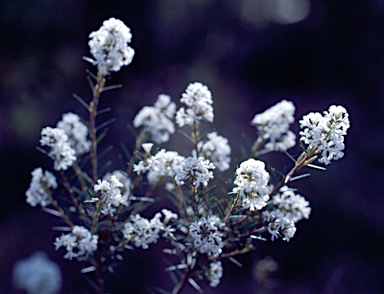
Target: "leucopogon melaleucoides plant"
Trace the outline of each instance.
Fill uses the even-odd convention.
[[[260,241],[281,239],[287,242],[295,236],[297,221],[309,218],[311,211],[308,201],[289,185],[292,180],[306,176],[296,174],[302,167],[323,168],[313,164],[316,160],[325,165],[343,157],[344,138],[350,125],[348,114],[344,107],[333,105],[322,113],[312,112],[304,116],[299,122],[300,126],[299,139],[302,150],[296,159],[286,151],[296,145],[296,135],[289,129],[294,120],[295,106],[291,101],[283,100],[252,119],[251,124],[255,126],[258,136],[251,148],[250,157],[237,164],[233,179],[225,181],[217,175],[231,168],[231,149],[228,140],[215,131],[201,133],[201,126],[208,127],[214,120],[213,97],[207,86],[199,82],[190,83],[181,96],[179,109],[168,95],[160,94],[153,106],[146,106],[139,111],[133,120],[133,126],[141,131],[136,136],[136,146],[127,159],[126,168],[106,171],[99,162],[105,151],[100,152],[99,143],[107,134],[105,127],[109,122],[96,122],[105,110],[98,110],[100,95],[116,86],[106,86],[106,78],[132,62],[135,51],[129,46],[132,37],[130,29],[120,20],[113,18],[105,21],[99,30],[91,33],[89,43],[92,58],[84,58],[97,68],[97,74],[88,73],[92,88],[92,99],[88,102],[80,97],[74,96],[88,111],[89,115],[86,120],[73,113],[65,113],[55,126],[42,128],[39,149],[53,160],[53,171],[45,171],[39,167],[32,171],[32,181],[26,193],[26,201],[32,206],[41,206],[43,210],[61,218],[65,225],[56,229],[61,231],[54,242],[55,248],[64,254],[64,258],[78,260],[87,265],[81,270],[82,274],[96,272],[92,285],[97,293],[104,293],[104,272],[110,270],[111,260],[122,260],[121,252],[138,248],[147,249],[163,237],[168,247],[162,251],[169,256],[170,263],[166,270],[178,278],[169,290],[173,293],[178,293],[189,283],[200,292],[203,280],[213,288],[218,285],[223,274],[222,260],[228,258],[235,262],[234,256],[254,250]],[[285,152],[292,160],[292,167],[282,176],[271,174],[266,163],[258,159],[260,155],[272,152]],[[162,187],[173,203],[173,208],[162,208],[151,218],[142,217],[143,213],[154,200],[153,190]],[[190,140],[191,152],[184,155],[158,147],[167,141],[177,130]],[[225,192],[220,188],[220,181],[231,188]]]

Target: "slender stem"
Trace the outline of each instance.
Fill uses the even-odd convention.
[[[101,204],[102,199],[100,199],[100,200],[96,202],[96,208],[93,214],[92,225],[92,233],[95,233],[97,230],[97,224],[99,220],[100,216],[101,209],[102,207],[102,202]]]
[[[251,247],[246,247],[240,250],[236,250],[231,252],[223,253],[219,256],[220,258],[221,259],[222,259],[234,256],[241,254],[243,254],[247,253],[252,250],[255,250],[255,247],[253,246]],[[216,257],[209,257],[208,259],[212,260],[216,259]]]
[[[275,186],[273,190],[269,195],[271,197],[277,193],[283,185],[287,184],[290,179],[292,178],[293,174],[303,167],[307,165],[309,160],[318,152],[318,147],[311,149],[310,148],[305,152],[305,156],[300,156],[294,167],[291,169],[289,173],[287,173],[279,183],[279,184]]]
[[[252,146],[251,150],[252,154],[252,155],[256,157],[257,156],[257,152],[263,142],[262,135],[261,133],[259,136]]]
[[[87,187],[83,178],[83,173],[80,167],[76,161],[73,165],[73,169],[75,170],[77,178],[78,178],[79,183],[81,186],[82,191],[85,192],[87,189]]]
[[[194,174],[191,179],[191,188],[195,204],[195,213],[198,218],[199,218],[199,205],[198,189],[195,182],[196,181],[196,177]]]
[[[178,211],[180,216],[182,216],[182,220],[183,219],[187,220],[187,216],[188,217],[186,213],[187,206],[185,202],[184,196],[182,190],[179,185],[178,186],[174,180],[173,182],[175,185],[175,194],[178,205]]]
[[[73,190],[67,178],[62,170],[60,170],[60,175],[63,181],[63,184],[65,188],[69,194],[72,201],[75,207],[80,213],[80,214],[85,215],[85,212],[82,206],[78,201],[73,192]]]
[[[198,144],[200,140],[200,136],[198,123],[194,120],[193,125],[192,139],[193,141],[194,149],[196,152],[196,156],[199,157],[199,151]]]
[[[240,197],[240,194],[238,194],[233,203],[229,211],[224,219],[224,223],[227,223],[235,208],[237,204],[240,199],[241,195]]]
[[[240,238],[249,237],[249,236],[254,234],[261,233],[265,232],[267,229],[267,227],[263,226],[262,227],[255,229],[250,232],[248,232],[241,234],[236,235],[231,237],[232,238],[227,239],[227,241],[231,241],[232,239],[236,239]]]
[[[96,123],[97,109],[100,95],[103,90],[105,83],[105,77],[99,71],[97,79],[97,83],[93,90],[93,100],[90,102],[89,107],[90,119],[89,117],[90,129],[91,150],[92,172],[92,176],[93,184],[97,183],[98,175],[98,171],[97,148],[97,134]]]
[[[51,191],[48,189],[46,189],[46,191],[51,202],[51,203],[58,212],[59,212],[61,217],[71,228],[75,226],[74,225],[73,222],[72,222],[64,211],[58,203],[53,197]]]

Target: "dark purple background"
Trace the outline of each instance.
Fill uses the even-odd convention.
[[[62,267],[65,282],[63,293],[87,293],[92,291],[78,274],[78,263],[62,261],[63,252],[55,252],[52,243],[57,233],[50,230],[59,220],[25,204],[25,193],[30,181],[30,172],[37,166],[49,167],[49,163],[36,149],[42,127],[56,124],[63,112],[74,111],[84,116],[85,112],[72,96],[74,92],[89,101],[90,93],[85,76],[85,69],[95,70],[81,58],[89,54],[87,42],[89,33],[99,28],[103,20],[113,16],[122,20],[131,28],[133,35],[132,47],[137,51],[133,63],[114,76],[109,84],[123,83],[124,88],[104,94],[101,104],[114,107],[110,115],[117,119],[110,131],[109,142],[118,154],[120,141],[132,146],[133,139],[126,126],[142,106],[153,103],[159,93],[169,94],[176,102],[189,82],[199,81],[207,85],[213,93],[215,112],[215,128],[223,135],[229,138],[234,154],[232,169],[240,162],[240,148],[249,146],[242,133],[252,142],[257,134],[249,124],[255,113],[260,112],[284,98],[292,100],[297,108],[296,119],[309,112],[326,110],[330,104],[343,104],[350,112],[351,128],[346,139],[346,157],[331,164],[326,172],[313,171],[313,176],[295,184],[311,203],[313,211],[310,220],[299,223],[297,234],[290,243],[270,242],[260,247],[259,256],[272,255],[281,266],[275,277],[280,285],[271,293],[384,293],[384,199],[382,184],[384,167],[383,143],[384,83],[384,0],[313,0],[309,17],[299,23],[284,25],[266,20],[258,24],[246,22],[241,14],[241,4],[247,1],[219,0],[85,1],[19,0],[2,2],[0,13],[1,36],[0,55],[1,73],[0,84],[0,179],[1,183],[0,228],[0,293],[19,293],[11,287],[11,271],[15,262],[37,251],[44,251]],[[107,283],[107,291],[114,293],[142,293],[146,287],[160,286],[171,288],[164,276],[158,247],[154,246],[145,254],[127,254],[125,263]],[[251,278],[252,260],[257,254],[240,257],[245,267],[240,270],[228,263],[224,264],[224,281],[213,293],[250,293],[255,288]],[[167,145],[174,149],[187,143],[178,137]]]

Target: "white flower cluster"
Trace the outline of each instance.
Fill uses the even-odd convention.
[[[148,181],[151,185],[157,183],[162,179],[174,179],[177,170],[185,159],[184,157],[180,155],[175,151],[167,151],[164,149],[162,149],[154,155],[144,161],[140,161],[137,165],[134,165],[134,171],[138,173],[143,173],[148,172],[147,179],[148,177]]]
[[[262,209],[267,203],[265,202],[269,200],[268,189],[269,173],[265,170],[265,166],[264,162],[251,158],[241,163],[239,167],[236,170],[236,178],[234,182],[235,187],[233,188],[232,193],[239,194],[242,199],[244,208],[248,208],[252,211]]]
[[[98,235],[93,234],[83,226],[77,226],[77,225],[72,228],[72,232],[68,234],[62,235],[56,238],[54,243],[56,251],[61,247],[66,247],[67,252],[64,256],[64,258],[71,260],[74,258],[86,257],[96,251],[98,242]]]
[[[283,212],[278,209],[270,211],[264,211],[262,215],[264,220],[268,223],[268,231],[272,236],[271,238],[273,242],[276,237],[276,240],[279,236],[283,235],[283,240],[288,242],[294,235],[296,231],[296,229],[294,221],[288,218]]]
[[[54,170],[65,170],[69,167],[73,165],[76,160],[75,151],[70,145],[68,141],[68,137],[64,130],[57,128],[46,127],[42,129],[41,134],[40,144],[43,146],[47,146],[51,148],[50,152],[48,154],[54,161]]]
[[[101,210],[101,214],[113,216],[115,212],[117,207],[122,204],[124,205],[128,205],[127,199],[122,196],[121,192],[124,184],[120,182],[115,175],[111,175],[109,180],[98,180],[94,187],[94,192],[100,192],[101,196],[100,200],[103,204],[103,208]]]
[[[90,40],[89,43],[90,51],[94,58],[95,59],[84,58],[89,61],[94,65],[98,65],[98,71],[104,75],[108,75],[111,71],[118,72],[122,66],[129,65],[132,61],[135,51],[128,45],[131,41],[132,35],[129,28],[120,20],[111,17],[109,20],[104,21],[102,26],[98,31],[92,32],[89,36]]]
[[[162,94],[158,96],[157,100],[153,106],[146,106],[141,109],[135,117],[133,121],[133,126],[137,128],[138,127],[143,126],[145,131],[146,131],[151,135],[151,139],[157,144],[163,143],[168,141],[171,133],[172,135],[175,131],[174,125],[172,121],[176,110],[176,104],[172,102],[170,96]]]
[[[48,190],[57,188],[57,184],[56,179],[54,175],[48,171],[43,172],[42,168],[37,168],[32,171],[31,176],[32,174],[32,179],[29,187],[27,191],[26,190],[27,203],[34,207],[39,204],[44,207],[50,204],[51,202],[49,198]]]
[[[302,130],[300,132],[301,138],[299,139],[313,148],[317,148],[321,153],[321,157],[318,161],[326,164],[330,164],[332,160],[337,160],[343,157],[344,155],[343,151],[345,147],[344,142],[344,137],[347,133],[347,130],[350,126],[349,115],[344,107],[333,105],[329,107],[328,111],[324,111],[324,116],[317,112],[312,112],[304,116],[302,120],[300,120],[300,126]]]
[[[275,208],[269,211],[263,211],[263,218],[268,224],[268,231],[272,236],[272,240],[282,235],[283,236],[283,240],[288,241],[293,237],[296,231],[295,223],[303,219],[303,218],[308,219],[311,212],[311,208],[309,206],[309,202],[305,200],[305,198],[299,195],[295,194],[293,190],[288,188],[287,186],[283,186],[276,195],[272,197],[272,202]]]
[[[262,113],[255,115],[251,123],[257,128],[259,133],[263,140],[269,142],[265,144],[265,149],[269,151],[276,151],[287,150],[292,147],[296,145],[295,138],[295,134],[289,130],[290,126],[294,121],[295,106],[291,101],[284,100],[271,107]]]
[[[87,140],[88,134],[88,129],[77,114],[70,112],[62,115],[62,120],[57,123],[57,128],[64,130],[64,131],[68,137],[68,141],[70,145],[75,151],[77,156],[85,153],[89,151],[91,146],[91,141]]]
[[[62,281],[61,272],[58,265],[47,258],[46,254],[38,252],[28,258],[18,262],[13,269],[13,282],[15,286],[26,291],[25,293],[32,294],[55,294],[60,292]]]
[[[103,178],[103,180],[111,182],[112,181],[111,179],[113,175],[122,185],[120,188],[121,196],[121,204],[128,206],[129,204],[129,198],[131,195],[131,191],[132,185],[131,180],[123,171],[119,170],[116,170],[106,174]]]
[[[210,287],[214,288],[218,286],[220,282],[220,280],[223,274],[223,269],[221,261],[215,261],[211,263],[210,262],[210,267],[208,275],[208,279],[210,282]]]
[[[179,100],[187,106],[186,110],[184,107],[179,109],[176,115],[176,123],[181,127],[195,123],[199,123],[202,121],[213,122],[214,117],[212,104],[213,104],[212,96],[210,91],[208,87],[198,82],[188,84],[186,91],[182,94],[182,98]]]
[[[189,157],[184,160],[176,171],[175,179],[178,185],[182,185],[186,179],[191,178],[193,186],[197,187],[201,185],[207,186],[209,180],[213,179],[213,174],[212,170],[216,167],[209,160],[202,157]]]
[[[308,219],[311,212],[311,208],[309,206],[309,202],[302,196],[294,193],[294,191],[286,186],[283,186],[278,194],[274,195],[272,199],[272,203],[281,211],[284,212],[285,216],[289,219],[296,223],[297,222],[304,218]]]
[[[189,232],[193,239],[193,246],[198,249],[200,253],[207,253],[208,256],[219,256],[222,252],[222,248],[225,246],[221,238],[225,235],[219,230],[224,227],[224,223],[215,215],[209,215],[206,217],[202,217],[198,220],[193,222],[189,228]]]
[[[133,242],[136,247],[140,247],[143,249],[149,249],[149,244],[156,243],[159,238],[161,233],[165,236],[173,237],[172,232],[173,234],[174,229],[169,226],[167,226],[171,218],[172,219],[177,219],[178,215],[166,209],[162,210],[164,217],[163,223],[161,220],[162,214],[158,213],[150,220],[142,217],[138,214],[130,216],[130,221],[125,223],[124,227],[122,231],[124,238],[131,242]]]
[[[156,214],[154,218],[149,221],[148,219],[142,217],[138,214],[130,216],[130,222],[125,223],[123,230],[123,234],[126,239],[134,243],[136,247],[141,247],[144,249],[148,249],[149,247],[148,245],[152,243],[156,243],[160,236],[160,231],[162,224],[160,221],[160,214]]]
[[[231,151],[231,148],[228,143],[228,139],[225,138],[217,134],[217,132],[212,132],[207,134],[208,141],[204,142],[199,142],[197,147],[201,151],[201,155],[206,158],[210,160],[218,170],[223,171],[229,169],[231,159],[230,155]]]

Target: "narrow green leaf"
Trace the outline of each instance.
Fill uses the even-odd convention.
[[[79,103],[89,111],[89,106],[81,97],[74,93],[73,96]]]
[[[99,110],[97,111],[97,115],[99,115],[103,113],[105,113],[111,111],[111,108],[105,108],[101,110]]]
[[[296,163],[296,159],[292,156],[285,150],[282,150],[292,161]]]
[[[92,80],[90,76],[88,74],[87,79],[87,80],[92,92],[94,91],[94,87],[95,87]]]
[[[107,133],[107,129],[105,130],[97,137],[96,142],[98,144],[105,138]]]
[[[100,130],[100,129],[104,128],[109,125],[115,121],[115,118],[113,118],[103,123],[96,127],[96,131]]]
[[[105,156],[107,154],[113,149],[113,146],[111,145],[109,146],[103,151],[99,153],[97,159],[98,157],[98,161],[99,160]]]
[[[115,89],[122,88],[122,85],[120,84],[116,85],[114,85],[108,86],[103,88],[103,92],[106,91],[112,90]]]
[[[87,70],[86,71],[86,72],[89,76],[95,80],[97,80],[96,74],[95,76],[91,71]]]

